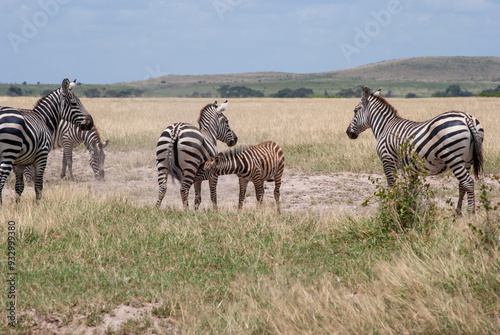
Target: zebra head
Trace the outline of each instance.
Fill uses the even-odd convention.
[[[226,109],[228,104],[228,100],[226,100],[221,106],[217,107],[216,101],[214,101],[217,113],[217,129],[216,138],[221,141],[225,143],[230,147],[236,145],[238,139],[236,135],[230,127],[228,121],[227,117],[222,113]]]
[[[108,144],[110,140],[106,140],[103,144],[100,140],[93,143],[89,148],[90,157],[89,158],[89,162],[94,172],[96,180],[104,180],[105,175],[104,168],[105,154],[104,149]]]
[[[83,105],[78,97],[74,94],[72,90],[76,83],[76,78],[71,84],[66,77],[62,82],[61,91],[62,98],[61,101],[61,118],[79,127],[82,131],[86,131],[90,130],[93,126],[93,120],[91,116]]]
[[[360,102],[354,109],[354,116],[349,126],[346,131],[347,135],[350,139],[356,139],[359,134],[370,127],[369,118],[370,114],[369,107],[369,95],[379,96],[381,88],[372,94],[370,88],[364,86],[362,93],[362,97]]]

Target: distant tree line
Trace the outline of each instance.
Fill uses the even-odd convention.
[[[300,88],[293,90],[289,88],[286,88],[281,90],[276,93],[268,95],[271,97],[278,98],[303,98],[308,97],[313,95],[313,91],[312,89],[304,88]]]
[[[103,97],[110,97],[114,98],[119,97],[141,97],[145,91],[145,90],[133,88],[129,88],[131,89],[119,90],[121,91],[115,90],[106,90],[102,96]],[[101,92],[99,89],[95,88],[91,88],[89,89],[84,91],[83,93],[85,97],[92,98],[97,98],[101,97]]]
[[[240,98],[249,97],[264,97],[264,93],[260,91],[248,88],[244,86],[239,86],[221,85],[217,90],[217,91],[221,97],[226,98],[231,98],[235,97],[237,98],[242,97]]]
[[[459,85],[451,85],[444,91],[438,91],[433,94],[432,97],[469,97],[474,95],[474,94],[466,90],[462,90]]]
[[[485,97],[500,97],[500,85],[498,85],[495,89],[485,90],[476,95],[478,96]]]

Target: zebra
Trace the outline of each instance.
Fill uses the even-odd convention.
[[[23,111],[10,107],[0,107],[0,205],[2,201],[2,192],[7,178],[13,168],[16,176],[15,190],[17,194],[16,202],[18,201],[24,189],[24,170],[26,166],[34,164],[35,185],[36,199],[41,199],[43,184],[43,176],[47,161],[47,156],[51,148],[53,134],[56,130],[61,119],[67,120],[84,130],[91,130],[94,121],[77,96],[73,93],[72,89],[76,84],[76,79],[72,83],[66,77],[62,82],[61,87],[39,99],[31,112]]]
[[[195,175],[199,167],[211,157],[217,154],[217,140],[224,142],[230,147],[237,143],[237,137],[230,127],[226,117],[222,112],[227,108],[228,102],[227,100],[219,107],[216,100],[211,104],[207,104],[200,112],[198,120],[199,128],[192,124],[180,122],[167,127],[162,133],[157,143],[156,154],[156,161],[158,172],[159,196],[155,207],[159,207],[166,193],[167,179],[168,174],[181,182],[181,187],[180,191],[184,209],[188,209],[188,196],[190,187],[195,181]],[[201,188],[201,181],[199,181],[195,188]]]
[[[284,169],[284,155],[280,146],[276,143],[272,141],[267,141],[247,148],[241,147],[236,150],[232,150],[217,154],[209,159],[198,171],[196,177],[196,181],[209,180],[210,182],[211,199],[213,204],[213,209],[217,211],[217,196],[216,191],[217,177],[221,175],[236,174],[239,179],[239,196],[238,209],[242,208],[246,193],[247,186],[251,180],[254,184],[257,202],[262,205],[264,192],[264,181],[275,182],[274,196],[276,203],[278,214],[280,211],[280,193],[281,181]],[[198,204],[201,203],[201,193],[199,187],[197,190],[195,185],[195,191]]]
[[[377,141],[376,150],[382,162],[388,185],[392,187],[395,183],[395,169],[412,163],[409,155],[398,157],[399,147],[407,140],[413,151],[425,162],[424,166],[430,175],[434,175],[451,170],[459,182],[459,197],[456,212],[461,215],[463,198],[466,192],[468,201],[468,212],[475,213],[474,181],[470,174],[470,167],[474,165],[474,174],[477,179],[483,167],[482,143],[484,138],[484,129],[478,120],[469,114],[459,111],[449,111],[423,122],[416,122],[402,118],[395,109],[381,96],[379,91],[372,93],[368,87],[363,87],[361,102],[354,108],[354,116],[346,132],[350,139],[356,139],[360,133],[371,127]]]
[[[73,161],[72,156],[73,149],[83,143],[89,152],[89,162],[92,169],[97,180],[104,180],[105,173],[104,168],[105,155],[104,148],[108,145],[109,140],[102,142],[99,132],[94,125],[90,131],[82,131],[71,123],[62,119],[57,130],[53,136],[52,149],[63,148],[63,156],[62,163],[61,178],[66,177],[66,168],[68,168],[70,179],[74,181],[72,166]],[[33,169],[31,165],[26,168],[25,173],[26,180],[31,180],[33,175]]]

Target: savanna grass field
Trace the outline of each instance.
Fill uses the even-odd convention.
[[[500,98],[471,98],[387,99],[405,119],[425,120],[448,110],[462,110],[475,116],[484,127],[484,174],[476,183],[476,215],[455,216],[453,204],[458,196],[458,181],[448,174],[437,177],[435,196],[443,198],[425,230],[390,231],[381,227],[376,201],[372,212],[357,211],[363,201],[374,194],[349,189],[352,199],[346,202],[347,211],[315,211],[309,202],[299,209],[287,205],[288,200],[300,201],[300,192],[315,192],[302,188],[295,175],[328,176],[342,184],[343,172],[355,176],[373,173],[386,185],[371,129],[366,131],[356,140],[349,140],[345,132],[359,99],[231,99],[225,113],[242,146],[272,140],[282,145],[289,192],[282,192],[282,213],[277,215],[272,198],[272,183],[267,187],[264,206],[257,209],[251,190],[242,211],[237,211],[237,179],[230,179],[234,190],[218,193],[223,206],[218,212],[212,211],[208,193],[204,193],[202,210],[193,211],[193,189],[188,212],[182,209],[178,183],[169,182],[168,195],[159,209],[154,207],[158,190],[155,160],[155,145],[163,129],[177,121],[196,123],[200,110],[214,99],[166,98],[80,98],[91,114],[103,140],[111,140],[106,150],[106,182],[94,181],[84,148],[76,149],[75,182],[60,179],[61,150],[50,153],[42,200],[36,203],[32,185],[26,188],[19,204],[15,202],[13,176],[4,188],[0,235],[2,282],[0,293],[1,312],[0,333],[30,334],[500,334],[500,262],[497,202],[499,198],[500,148]],[[0,106],[32,108],[37,99],[0,97]],[[9,231],[15,231],[15,259],[8,259]],[[15,327],[9,326],[12,300],[15,304]],[[15,272],[15,283],[9,282],[12,265]],[[228,149],[219,141],[219,152]],[[328,201],[344,202],[343,198]]]

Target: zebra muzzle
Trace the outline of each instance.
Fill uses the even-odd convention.
[[[356,133],[351,131],[351,127],[348,127],[346,131],[347,136],[351,139],[355,139],[358,137],[358,133],[357,135]]]
[[[92,117],[89,115],[85,115],[84,117],[84,121],[81,123],[80,128],[82,131],[86,131],[91,130],[94,124],[93,121]]]
[[[237,144],[238,139],[236,135],[234,135],[232,140],[227,143],[228,146],[231,147]]]
[[[102,182],[105,178],[105,174],[104,170],[98,170],[100,171],[96,174],[95,175],[96,180],[101,180]]]

